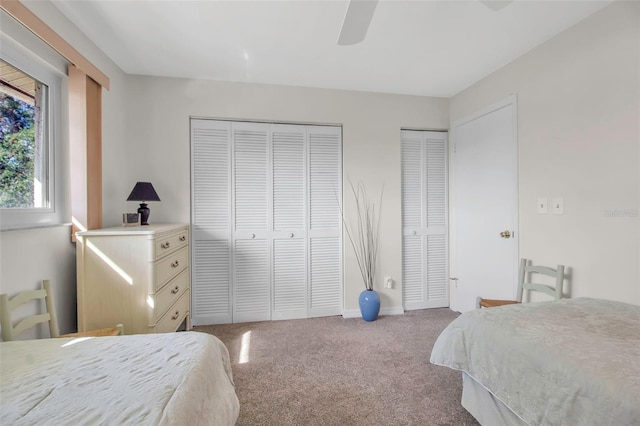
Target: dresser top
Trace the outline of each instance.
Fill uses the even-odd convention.
[[[100,229],[96,229],[79,232],[76,233],[79,236],[108,235],[151,235],[189,227],[187,224],[149,224],[151,225],[123,226],[119,226]]]

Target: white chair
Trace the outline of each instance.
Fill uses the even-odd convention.
[[[517,295],[517,300],[508,300],[486,299],[478,297],[476,301],[476,308],[484,308],[501,306],[511,304],[522,303],[524,290],[536,291],[544,293],[552,297],[556,300],[561,299],[562,295],[564,278],[564,265],[557,265],[556,269],[544,266],[532,266],[527,259],[521,259],[519,271],[519,279]],[[532,278],[532,274],[539,274],[551,277],[555,279],[555,286],[527,281],[527,277]]]
[[[32,327],[41,323],[48,322],[51,338],[66,337],[90,337],[113,336],[124,334],[123,324],[119,324],[114,328],[107,328],[82,332],[60,335],[50,282],[49,280],[43,280],[43,290],[23,291],[11,298],[6,294],[0,294],[0,325],[2,329],[2,337],[5,342],[13,340],[23,332]],[[46,313],[32,315],[22,318],[15,326],[12,320],[12,314],[18,307],[34,300],[42,300],[43,298],[46,303]]]

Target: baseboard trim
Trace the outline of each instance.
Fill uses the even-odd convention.
[[[403,307],[399,306],[394,307],[382,307],[380,310],[379,315],[403,315],[404,311]],[[342,316],[345,318],[360,318],[362,317],[361,313],[359,309],[351,309],[347,310],[344,310]]]

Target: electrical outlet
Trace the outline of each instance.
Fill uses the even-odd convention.
[[[392,277],[391,276],[387,276],[384,280],[384,287],[390,289],[394,288],[393,287],[394,281]]]

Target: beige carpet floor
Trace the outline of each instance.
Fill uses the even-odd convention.
[[[431,350],[437,336],[458,314],[444,308],[408,312],[404,315],[384,316],[373,322],[336,317],[195,327],[197,331],[214,334],[226,344],[230,352],[236,389],[241,407],[237,425],[478,425],[476,421],[460,404],[462,386],[461,372],[429,364]]]

